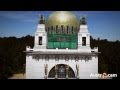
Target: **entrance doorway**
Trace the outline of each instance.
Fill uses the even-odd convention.
[[[48,77],[49,78],[75,78],[75,74],[71,67],[67,65],[63,64],[59,64],[55,66],[50,70]]]

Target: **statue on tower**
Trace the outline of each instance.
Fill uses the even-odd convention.
[[[80,19],[80,24],[82,25],[86,25],[87,24],[86,20],[86,16],[82,16]]]
[[[45,19],[43,15],[40,16],[39,24],[45,24]]]

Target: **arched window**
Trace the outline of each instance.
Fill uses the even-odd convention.
[[[67,26],[67,34],[69,34],[69,26]]]
[[[57,65],[55,65],[50,71],[48,75],[48,78],[71,78],[75,78],[75,74],[72,68],[67,65],[61,64]],[[56,76],[57,74],[57,77]],[[68,77],[67,76],[68,74]]]
[[[51,35],[53,32],[53,26],[51,26]]]
[[[58,32],[58,25],[56,25],[56,35]]]
[[[51,26],[51,30],[53,30],[53,26]]]
[[[73,31],[73,27],[72,25],[72,29]]]
[[[55,27],[53,27],[53,32],[52,32],[54,35],[55,31]]]
[[[49,32],[49,26],[48,28],[48,34]]]
[[[61,29],[61,34],[63,34],[64,30],[64,26],[62,24]]]
[[[56,25],[56,30],[58,30],[58,25]]]
[[[63,29],[63,24],[61,27],[62,31]]]
[[[72,35],[74,32],[73,26],[72,25]]]

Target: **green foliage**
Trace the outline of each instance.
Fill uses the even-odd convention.
[[[112,42],[114,41],[109,41],[106,39],[102,40],[101,41],[99,37],[97,40],[92,38],[91,36],[91,47],[93,48],[94,47],[98,47],[99,48],[99,52],[101,52],[98,57],[99,61],[98,66],[99,64],[98,69],[99,69],[99,73],[101,73],[101,74],[105,72],[111,74],[117,74],[117,77],[120,78],[119,76],[120,74],[120,41],[117,41],[119,40]]]
[[[19,73],[23,72],[24,74],[25,70],[25,61],[26,57],[24,56],[26,56],[24,52],[22,52],[26,50],[26,46],[30,46],[33,47],[34,42],[33,44],[34,38],[32,36],[28,35],[29,36],[19,38],[13,37],[8,37],[0,38],[0,79],[6,79],[11,76],[15,73]]]

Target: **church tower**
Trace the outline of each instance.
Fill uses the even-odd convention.
[[[47,41],[46,42],[47,38],[47,35],[45,29],[45,17],[44,19],[43,15],[41,15],[40,18],[38,25],[37,30],[35,33],[35,42],[34,49],[46,49]]]
[[[26,79],[92,79],[97,77],[90,77],[91,74],[98,74],[98,48],[96,47],[93,49],[91,49],[90,44],[90,34],[88,30],[88,28],[87,21],[85,16],[82,16],[79,21],[76,16],[71,12],[65,11],[58,11],[51,13],[47,20],[46,21],[43,15],[40,16],[40,19],[38,25],[36,33],[35,31],[34,47],[32,48],[31,49],[28,45],[26,48]]]
[[[86,18],[85,16],[82,16],[80,20],[80,29],[78,33],[78,50],[82,51],[85,52],[83,51],[87,52],[91,52],[90,43],[90,35],[88,31],[88,28]]]

